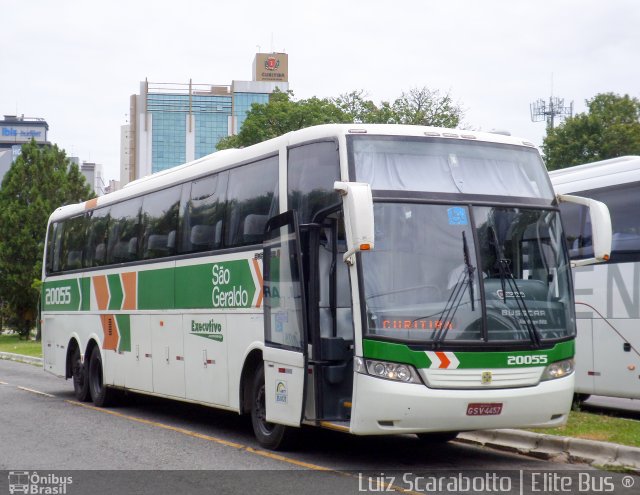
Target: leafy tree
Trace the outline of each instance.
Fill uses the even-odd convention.
[[[588,111],[567,119],[557,127],[548,130],[542,146],[548,170],[553,170],[570,166],[632,154],[640,154],[640,100],[626,95],[622,96],[611,93],[601,93],[586,102]]]
[[[321,124],[349,122],[348,116],[329,99],[321,99],[314,97],[305,100],[293,101],[293,92],[273,92],[267,104],[253,104],[238,134],[222,139],[217,146],[218,150],[234,147],[244,147],[273,138],[294,130]]]
[[[5,304],[12,316],[10,320],[20,334],[27,337],[37,318],[37,308],[46,228],[49,215],[59,206],[88,199],[94,196],[77,166],[68,160],[64,151],[54,146],[41,148],[33,141],[23,145],[21,154],[5,175],[0,188],[0,299]]]
[[[441,95],[439,91],[424,87],[411,90],[403,94],[392,103],[386,102],[377,105],[366,97],[366,93],[362,90],[353,91],[334,98],[321,99],[314,97],[304,100],[294,101],[292,91],[272,93],[268,104],[254,104],[248,113],[240,131],[237,135],[224,138],[218,143],[217,149],[248,146],[283,134],[295,130],[314,125],[330,123],[372,123],[425,125],[445,127],[455,127],[459,125],[463,113],[461,108],[454,102],[449,94]]]
[[[392,103],[384,101],[377,107],[371,100],[367,100],[363,90],[355,91],[342,95],[332,101],[349,116],[352,122],[359,123],[374,123],[420,125],[453,128],[459,126],[463,113],[461,107],[453,101],[449,94],[441,95],[438,90],[431,90],[426,87],[414,88],[404,93]]]

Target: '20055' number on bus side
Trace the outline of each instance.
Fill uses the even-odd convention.
[[[56,305],[71,304],[71,287],[58,287],[56,288],[47,288],[45,291],[45,304],[50,305]]]
[[[516,365],[526,365],[547,364],[548,360],[548,356],[544,355],[520,355],[516,356],[507,356],[507,363],[509,366]]]

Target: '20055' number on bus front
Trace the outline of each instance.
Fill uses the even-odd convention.
[[[548,360],[548,355],[519,355],[517,356],[507,356],[507,363],[509,366],[516,365],[526,365],[547,364]]]
[[[58,287],[56,288],[47,288],[45,291],[45,304],[50,305],[56,305],[71,304],[71,287]]]

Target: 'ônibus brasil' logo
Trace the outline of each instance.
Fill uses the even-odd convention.
[[[278,69],[280,65],[280,60],[275,57],[268,57],[265,61],[265,62],[264,66],[265,70],[274,71]]]

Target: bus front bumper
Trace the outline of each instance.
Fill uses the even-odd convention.
[[[421,384],[408,384],[355,373],[352,415],[350,425],[351,433],[365,435],[404,433],[420,433],[442,431],[466,431],[501,428],[546,427],[560,426],[567,421],[572,401],[574,386],[574,374],[562,378],[541,382],[535,386],[500,389],[431,389]]]

